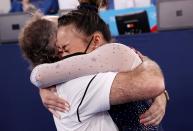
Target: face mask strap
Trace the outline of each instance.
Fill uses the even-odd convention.
[[[68,55],[63,57],[62,59],[65,59],[73,56],[86,54],[87,51],[93,39],[93,35],[85,51],[83,52],[78,52],[71,54]]]
[[[93,39],[93,35],[91,39],[92,40],[90,40],[88,45],[84,53],[86,54],[87,51]]]

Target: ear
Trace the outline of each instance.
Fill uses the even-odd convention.
[[[92,44],[93,42],[92,46],[93,44],[92,49],[94,50],[102,45],[103,45],[104,41],[103,35],[99,32],[95,32],[93,35],[93,39]]]

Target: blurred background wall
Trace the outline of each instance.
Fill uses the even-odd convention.
[[[157,29],[156,8],[156,0],[152,0],[149,6],[141,7],[123,8],[119,10],[114,10],[115,4],[111,0],[108,7],[99,13],[101,16],[109,26],[115,39],[119,42],[137,49],[157,62],[161,67],[165,76],[166,86],[171,98],[167,106],[166,114],[162,123],[164,131],[193,131],[193,125],[192,120],[193,114],[193,94],[192,96],[193,88],[193,63],[192,59],[193,55],[193,30],[192,28],[169,30],[159,32]],[[29,79],[30,73],[27,62],[23,58],[19,49],[17,40],[0,44],[0,121],[0,131],[56,131],[56,130],[52,116],[43,106],[41,102],[38,89],[31,84]],[[125,14],[125,12],[130,13],[137,11],[141,11],[146,9],[148,16],[148,21],[150,25],[150,32],[146,33],[128,34],[120,35],[118,32],[117,26],[115,22],[115,15]],[[9,0],[1,0],[0,5],[0,22],[2,18],[1,15],[9,12],[11,6]],[[5,27],[7,22],[0,23],[0,27]],[[5,34],[6,31],[1,29],[0,32]],[[60,15],[57,13],[53,15]],[[21,0],[17,0],[21,3]],[[17,21],[15,19],[11,21]],[[7,34],[8,37],[11,34]]]

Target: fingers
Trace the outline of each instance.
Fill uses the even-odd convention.
[[[144,56],[141,52],[137,51],[136,52],[140,57],[141,58],[145,57]]]
[[[161,122],[162,118],[162,113],[161,115],[160,111],[155,112],[153,113],[149,111],[146,112],[140,116],[140,123],[141,123],[147,126],[148,125],[153,125],[153,126],[157,125]]]
[[[162,119],[162,115],[160,115],[151,120],[144,123],[144,125],[147,125],[145,126],[150,125],[155,126],[160,124],[158,123],[160,123]]]
[[[65,107],[62,105],[57,103],[51,102],[48,104],[49,103],[45,104],[46,109],[47,108],[50,108],[57,111],[64,112],[68,112],[70,110],[69,107],[70,106],[65,106]]]
[[[156,107],[153,103],[150,108],[144,113],[140,116],[140,119],[146,119],[153,116],[153,115],[157,113],[155,112],[158,112],[158,108],[157,110]]]
[[[143,62],[151,59],[148,58],[148,57],[144,55],[139,51],[133,48],[131,48],[140,58],[142,61]]]
[[[70,110],[70,106],[68,102],[56,96],[56,97],[52,99],[52,98],[49,99],[44,101],[44,105],[47,107],[51,108],[57,111],[65,112]]]
[[[145,61],[146,56],[145,56],[140,52],[136,50],[135,52],[136,52],[142,61]]]
[[[159,124],[163,118],[163,117],[165,113],[165,108],[164,108],[165,106],[164,105],[159,103],[160,102],[154,101],[149,109],[150,110],[148,110],[143,114],[140,116],[140,123],[144,124],[145,125],[152,125],[154,126]]]
[[[53,110],[60,111],[62,112],[69,111],[70,107],[69,103],[65,100],[59,97],[55,91],[54,87],[53,89],[49,88],[51,89],[40,89],[40,94],[43,105],[47,108],[49,108]]]
[[[61,119],[61,116],[58,114],[60,113],[58,113],[54,110],[52,108],[48,108],[48,109],[56,118]]]

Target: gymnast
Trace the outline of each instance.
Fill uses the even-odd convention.
[[[60,120],[55,118],[55,122],[59,123],[57,128],[61,127],[59,124],[68,122],[62,126],[67,126],[65,129],[70,128],[68,126],[72,125],[77,119],[73,121],[67,121],[70,113],[72,119],[77,117],[79,122],[85,123],[94,113],[94,117],[99,112],[103,112],[110,109],[110,104],[113,105],[121,104],[133,101],[148,99],[153,98],[161,93],[164,88],[159,85],[163,84],[163,77],[156,63],[143,57],[144,61],[142,62],[138,55],[131,49],[121,44],[115,43],[107,44],[103,45],[104,43],[108,43],[108,39],[105,39],[101,32],[95,30],[93,34],[86,38],[90,39],[88,45],[84,44],[80,50],[81,52],[75,54],[82,54],[87,53],[89,54],[75,56],[65,59],[58,62],[53,61],[55,53],[51,54],[50,52],[45,58],[45,53],[44,51],[45,62],[37,62],[31,61],[31,63],[36,63],[33,65],[43,64],[38,66],[32,71],[31,79],[34,84],[40,88],[50,86],[64,82],[67,82],[64,84],[58,85],[56,89],[59,96],[69,101],[71,106],[69,113],[61,113],[60,111],[61,118]],[[72,40],[79,39],[83,36],[77,27],[72,24],[68,24],[64,25],[64,20],[69,17],[75,18],[75,15],[79,14],[83,17],[87,13],[86,17],[94,16],[87,11],[78,9],[80,10],[73,11],[59,19],[59,27],[57,36],[57,40],[65,29],[73,32],[73,36],[81,36],[73,39],[70,38],[65,40],[69,45]],[[54,24],[50,21],[40,19],[30,25],[25,27],[23,37],[28,36],[26,30],[33,27],[37,21],[46,25],[45,23]],[[21,39],[21,46],[26,56],[30,60],[28,56],[28,50],[24,47],[25,41]],[[43,44],[46,48],[42,48],[42,51],[51,48],[54,53],[53,46],[50,46],[51,42],[47,42],[46,46]],[[87,93],[84,86],[91,78],[93,78],[90,85],[88,87]],[[71,101],[70,98],[75,98],[79,101],[83,100],[82,104]],[[136,128],[129,125],[131,129],[146,129],[149,128],[145,126]],[[65,49],[63,57],[74,52],[69,52]],[[76,93],[80,93],[84,93],[77,97]],[[34,51],[37,58],[37,50],[34,49]],[[81,99],[85,92],[86,94],[84,99]],[[113,71],[108,73],[99,73],[102,72],[106,72],[108,71]],[[44,64],[42,63],[49,63],[56,62],[52,64]],[[74,91],[68,94],[68,90]],[[52,37],[54,33],[55,29],[53,28]],[[138,121],[139,117],[138,115],[137,123],[141,126]],[[33,48],[27,47],[31,49],[33,55]],[[42,52],[38,50],[39,56]],[[92,88],[96,89],[95,91],[91,91]],[[115,72],[119,72],[122,71],[122,73],[112,73]],[[153,78],[157,82],[152,82]],[[97,93],[102,97],[96,96]],[[118,126],[121,131],[123,128]],[[95,76],[89,74],[91,74],[98,74]],[[77,130],[81,124],[78,124]],[[130,80],[128,76],[132,76]],[[81,108],[77,108],[79,104]],[[104,104],[104,108],[100,106]],[[94,123],[95,127],[98,124]],[[42,28],[45,26],[38,26]],[[96,45],[100,46],[98,49]],[[80,84],[75,85],[76,82]],[[90,110],[91,107],[95,109]],[[93,122],[89,119],[90,123]],[[97,19],[99,19],[95,13]],[[48,29],[46,33],[49,33]],[[31,35],[35,35],[32,32]],[[47,58],[53,58],[50,60]],[[102,83],[101,85],[96,83]],[[140,103],[134,103],[137,105]],[[83,120],[79,119],[83,117]],[[138,78],[143,78],[142,80]],[[117,124],[114,118],[115,123]],[[48,26],[52,27],[56,26]]]

